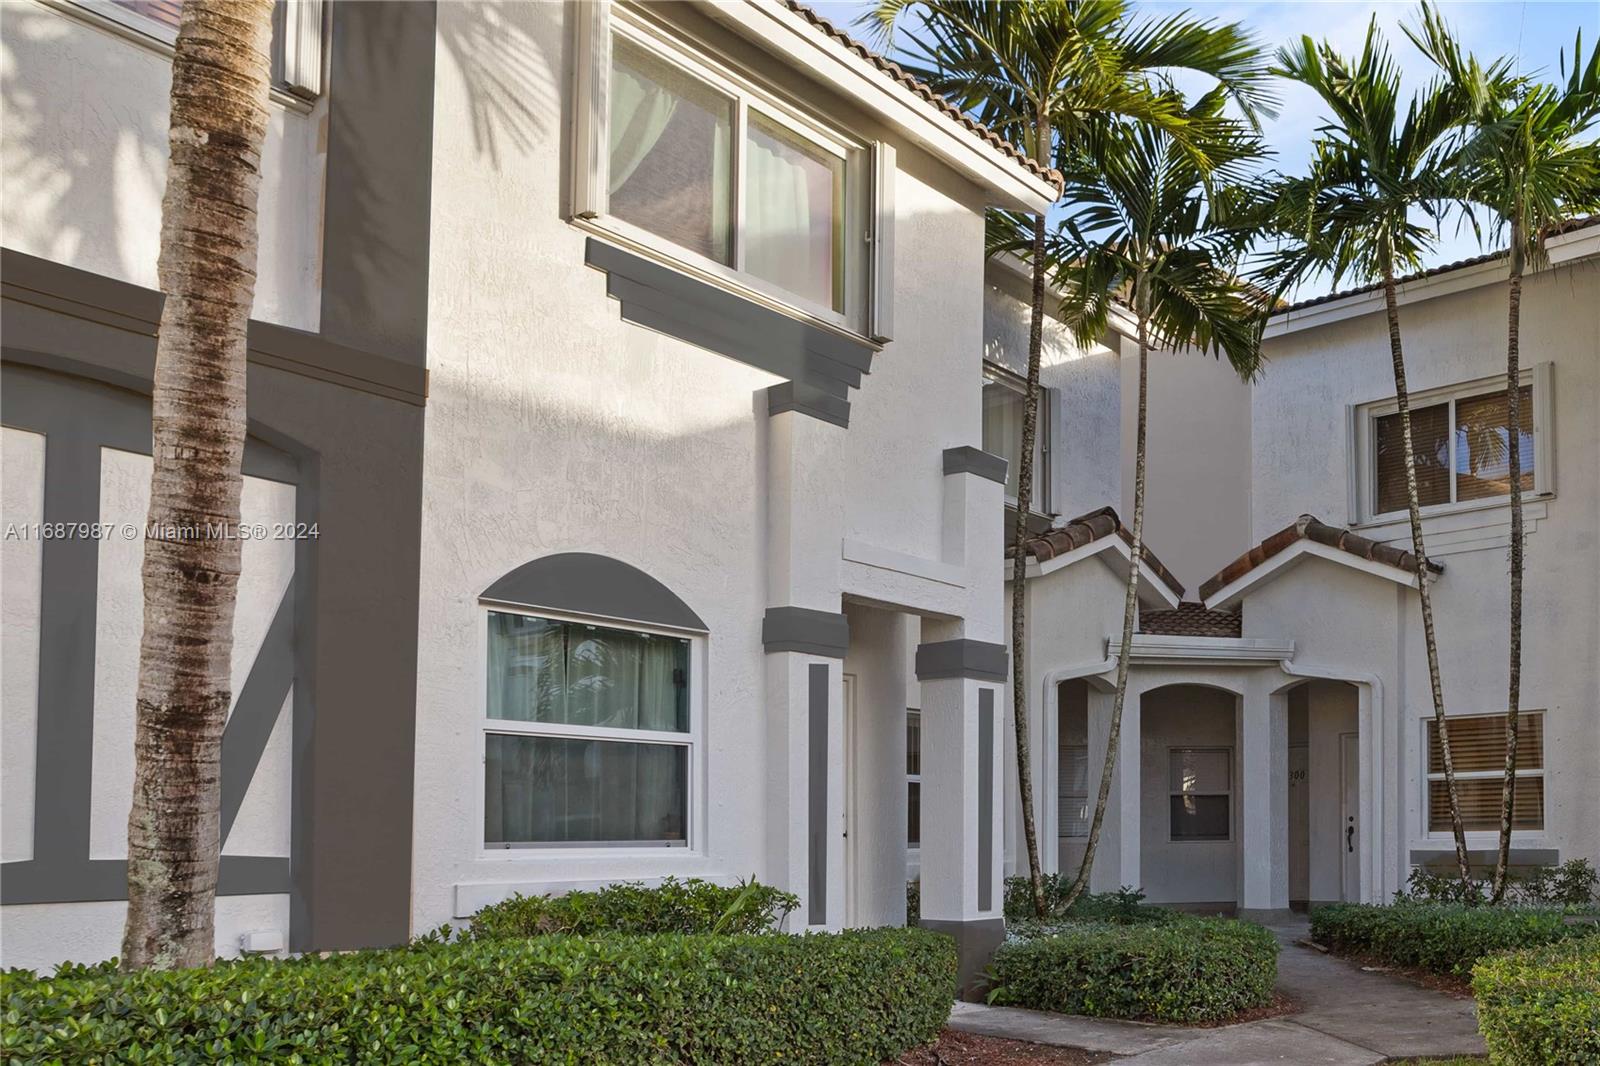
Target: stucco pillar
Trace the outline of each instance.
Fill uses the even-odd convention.
[[[974,997],[983,968],[1003,937],[1003,702],[1007,657],[1003,644],[950,635],[951,627],[925,621],[916,656],[916,671],[922,691],[921,736],[921,925],[953,935],[959,949],[959,992]]]
[[[1123,713],[1116,762],[1095,862],[1091,872],[1089,890],[1095,892],[1110,892],[1124,886],[1141,887],[1141,736],[1142,732],[1141,691],[1130,675]],[[1115,694],[1091,688],[1088,694],[1089,774],[1089,796],[1091,817],[1100,786]]]
[[[767,765],[767,881],[798,895],[802,904],[790,924],[810,928],[841,928],[844,920],[843,737],[842,661],[848,647],[849,627],[841,608],[839,575],[842,502],[838,472],[845,428],[790,408],[771,415],[768,421],[767,516],[767,607],[761,622],[766,661]]]
[[[1240,855],[1238,908],[1240,916],[1257,920],[1280,919],[1288,916],[1287,696],[1254,686],[1243,696],[1239,727]]]

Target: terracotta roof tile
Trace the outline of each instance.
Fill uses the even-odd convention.
[[[1396,283],[1400,285],[1448,273],[1460,269],[1492,261],[1505,255],[1506,251],[1502,249],[1444,264],[1397,278]],[[1292,312],[1379,290],[1383,287],[1380,282],[1336,291],[1293,303],[1274,311],[1274,315]],[[1546,236],[1555,236],[1600,224],[1600,212],[1567,220],[1552,226],[1546,232]]]
[[[1312,515],[1301,515],[1296,522],[1273,534],[1226,566],[1200,586],[1199,593],[1202,599],[1208,598],[1300,540],[1308,540],[1341,550],[1361,558],[1386,564],[1413,573],[1420,569],[1413,553],[1363,537],[1345,528],[1328,525]],[[1431,560],[1426,564],[1431,572],[1441,573],[1444,566]]]
[[[784,0],[785,6],[804,18],[821,32],[927,102],[944,115],[958,123],[1012,161],[1052,183],[1059,192],[1065,183],[1059,171],[1042,165],[985,125],[960,110],[925,83],[891,60],[873,51],[809,7],[795,0]]]
[[[1132,534],[1122,523],[1116,511],[1108,506],[1070,520],[1066,525],[1054,528],[1025,540],[1023,546],[1027,553],[1041,562],[1057,557],[1113,534],[1119,535],[1131,548]],[[1151,551],[1147,543],[1141,546],[1141,556],[1147,569],[1180,596],[1185,589]],[[1014,557],[1015,549],[1008,549],[1008,556]]]
[[[1161,635],[1238,638],[1242,635],[1242,614],[1235,610],[1212,610],[1197,602],[1185,601],[1173,610],[1141,610],[1139,616],[1139,629],[1140,633]]]

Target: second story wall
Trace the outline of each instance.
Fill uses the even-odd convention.
[[[0,225],[6,247],[153,289],[159,287],[156,273],[166,166],[171,58],[160,46],[136,33],[111,30],[74,4],[19,0],[5,5],[0,62],[5,124]],[[319,326],[326,97],[314,105],[273,100],[262,164],[258,277],[253,318],[313,331]]]

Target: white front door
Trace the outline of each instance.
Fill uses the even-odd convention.
[[[1340,736],[1341,791],[1340,812],[1341,900],[1355,902],[1360,900],[1361,835],[1358,817],[1359,807],[1359,754],[1357,734],[1343,732]]]
[[[842,854],[845,895],[844,924],[846,928],[855,926],[858,921],[858,909],[856,877],[857,869],[856,785],[857,749],[857,720],[855,695],[856,677],[850,674],[842,674],[843,736],[844,757],[842,819],[841,831],[844,836]]]

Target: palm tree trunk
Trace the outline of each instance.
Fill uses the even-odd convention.
[[[1511,515],[1510,553],[1509,674],[1506,731],[1506,750],[1497,855],[1491,890],[1491,902],[1501,902],[1506,888],[1514,806],[1519,725],[1524,545],[1524,522],[1521,480],[1520,430],[1521,418],[1519,333],[1522,280],[1522,235],[1520,225],[1513,223],[1511,238],[1511,267],[1508,290],[1507,425]]]
[[[1013,713],[1023,832],[1029,867],[1031,896],[1036,914],[1044,918],[1046,911],[1033,799],[1033,786],[1024,645],[1025,633],[1025,600],[1027,520],[1032,501],[1034,448],[1037,434],[1038,391],[1041,366],[1045,287],[1044,251],[1046,219],[1042,213],[1034,218],[1032,246],[1032,284],[1027,383],[1018,476],[1018,491],[1014,533],[1015,548],[1012,569],[1011,632]]]
[[[152,400],[153,429],[151,498],[143,566],[144,620],[138,681],[134,787],[128,826],[128,909],[122,952],[123,969],[206,966],[215,954],[214,903],[219,861],[220,746],[229,705],[233,616],[240,561],[237,533],[245,435],[246,333],[254,293],[261,152],[267,124],[272,0],[235,0],[229,3],[184,3],[173,61],[168,164],[158,268],[165,300],[159,326]]]
[[[1383,287],[1398,411],[1400,418],[1404,464],[1407,486],[1409,520],[1414,554],[1418,564],[1417,579],[1435,720],[1441,749],[1460,879],[1465,892],[1471,878],[1445,713],[1420,508],[1420,497],[1415,464],[1409,400],[1400,329],[1395,281],[1392,270],[1385,269]]]
[[[1129,573],[1126,588],[1121,643],[1118,660],[1115,692],[1105,754],[1096,802],[1085,850],[1077,876],[1059,908],[1064,914],[1083,893],[1089,880],[1101,833],[1119,748],[1121,726],[1127,691],[1130,651],[1137,609],[1137,593],[1141,558],[1146,476],[1148,326],[1146,313],[1141,307],[1138,322],[1138,378],[1136,440],[1135,485]],[[1142,304],[1142,294],[1137,294]]]

